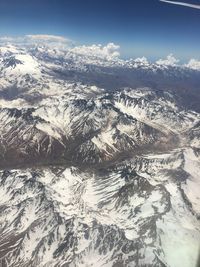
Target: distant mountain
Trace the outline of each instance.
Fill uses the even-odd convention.
[[[199,98],[200,71],[190,66],[179,66],[162,62],[151,64],[144,59],[124,61],[116,57],[106,57],[101,54],[87,53],[77,48],[63,49],[31,44],[22,46],[7,45],[0,48],[0,213],[0,262],[3,266],[18,267],[87,267],[91,266],[102,267],[195,267],[198,258],[200,234],[200,202],[199,198],[200,186],[200,127]]]

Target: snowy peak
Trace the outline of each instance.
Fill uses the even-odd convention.
[[[22,61],[19,60],[14,57],[12,57],[4,59],[2,63],[5,68],[10,68],[14,69],[18,64],[23,64]]]
[[[14,73],[19,74],[25,75],[26,74],[37,74],[39,71],[39,64],[38,64],[36,59],[34,59],[31,55],[25,54],[17,54],[17,55],[4,58],[1,63],[2,67],[2,71],[3,71],[6,69],[7,69],[6,71],[9,71],[14,74]]]

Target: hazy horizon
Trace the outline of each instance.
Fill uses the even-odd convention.
[[[173,5],[157,0],[138,0],[134,1],[126,0],[113,1],[115,0],[105,1],[87,0],[83,2],[82,0],[68,1],[60,0],[54,1],[40,0],[26,2],[25,0],[20,0],[16,2],[9,0],[0,0],[0,21],[1,25],[0,36],[18,36],[39,34],[58,35],[73,40],[77,45],[106,44],[112,42],[120,46],[121,58],[140,57],[144,56],[150,59],[156,59],[165,57],[171,53],[185,62],[191,58],[199,59],[199,55],[200,31],[199,27],[200,21],[200,10],[183,6]],[[197,4],[199,1],[190,1],[190,3]]]

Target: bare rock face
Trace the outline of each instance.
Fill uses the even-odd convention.
[[[200,116],[195,101],[187,105],[185,91],[178,90],[183,79],[191,86],[191,96],[197,89],[194,84],[199,78],[199,71],[190,69],[186,67],[164,66],[153,64],[101,59],[97,57],[79,55],[72,50],[66,51],[23,46],[14,48],[5,47],[0,62],[0,252],[0,262],[3,266],[16,267],[93,267],[189,267],[197,265],[200,235],[200,174]],[[146,86],[148,78],[152,81]],[[165,80],[169,83],[162,87]]]

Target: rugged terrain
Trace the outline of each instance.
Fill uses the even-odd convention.
[[[26,45],[22,46],[9,44],[0,47],[0,227],[0,262],[2,266],[19,267],[87,267],[92,266],[107,267],[197,267],[200,244],[200,174],[200,127],[199,98],[200,70],[189,65],[181,66],[159,62],[152,64],[143,59],[125,61],[118,58],[115,53],[105,57],[103,53],[95,54],[91,50],[74,48],[69,49],[48,47],[43,45]]]

